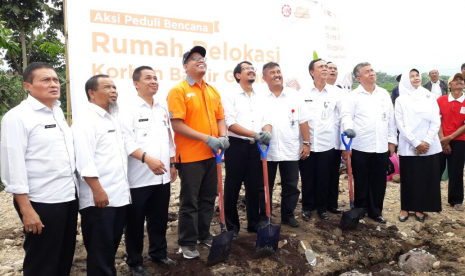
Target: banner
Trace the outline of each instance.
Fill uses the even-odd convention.
[[[124,104],[137,94],[132,82],[132,71],[139,66],[146,65],[153,67],[159,78],[159,90],[156,97],[160,102],[164,102],[169,91],[173,86],[185,77],[182,62],[182,54],[198,44],[206,47],[208,68],[205,78],[207,82],[216,87],[221,94],[240,89],[233,76],[232,72],[237,63],[246,60],[251,62],[258,70],[255,91],[267,91],[267,87],[261,77],[262,67],[265,63],[272,61],[279,63],[286,83],[296,88],[305,89],[311,81],[308,66],[313,57],[313,51],[316,51],[319,57],[338,65],[341,81],[349,71],[343,33],[340,28],[337,15],[325,8],[321,2],[308,0],[271,1],[267,0],[239,0],[231,1],[199,0],[195,1],[181,0],[160,1],[146,0],[123,1],[119,0],[67,0],[68,41],[71,101],[74,119],[78,116],[88,102],[84,86],[86,81],[92,76],[98,74],[107,74],[115,81],[119,95],[118,104]]]

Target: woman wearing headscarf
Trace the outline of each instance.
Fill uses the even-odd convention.
[[[435,97],[432,93],[421,86],[421,75],[417,69],[412,69],[403,73],[399,85],[399,98],[397,98],[395,108],[395,115],[397,127],[400,132],[399,143],[400,168],[401,184],[401,211],[399,215],[399,221],[404,222],[409,218],[409,211],[415,212],[415,216],[418,221],[423,222],[426,216],[424,212],[441,212],[440,167],[440,156],[439,154],[442,150],[438,135],[438,131],[440,126],[439,108]]]

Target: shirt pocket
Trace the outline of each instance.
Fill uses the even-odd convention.
[[[145,139],[149,133],[150,127],[150,123],[149,119],[145,118],[140,118],[135,124],[135,131],[137,139],[137,141],[140,141]]]

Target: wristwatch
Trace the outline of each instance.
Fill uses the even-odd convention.
[[[311,144],[311,143],[307,141],[304,141],[302,142],[304,146],[305,145],[310,146]]]
[[[175,167],[176,165],[176,163],[170,163],[170,167]]]

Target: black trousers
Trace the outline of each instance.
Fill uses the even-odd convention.
[[[76,240],[77,229],[78,199],[69,202],[48,204],[50,203],[45,203],[31,202],[32,207],[39,216],[44,226],[40,235],[25,231],[25,240],[23,246],[25,252],[25,256],[23,266],[23,275],[28,276],[56,276],[69,275],[71,268],[74,255]],[[18,204],[13,200],[14,206],[22,222],[22,215],[20,212]]]
[[[373,217],[382,216],[383,205],[386,188],[386,174],[389,154],[388,152],[382,153],[370,153],[354,150],[352,150],[352,163],[354,182],[354,206],[357,208],[367,208],[368,216]]]
[[[274,183],[276,178],[276,173],[279,165],[279,169],[281,178],[282,193],[281,194],[281,220],[287,222],[290,218],[294,217],[294,211],[297,205],[300,192],[297,187],[299,176],[299,161],[281,161],[277,162],[271,161],[267,161],[268,170],[269,188],[270,196],[269,194],[270,201],[272,204],[272,199]]]
[[[463,203],[464,195],[464,189],[463,174],[465,158],[465,141],[454,140],[450,142],[451,154],[447,155],[441,152],[441,175],[444,170],[446,165],[446,159],[448,166],[449,183],[448,190],[448,202],[450,205],[461,204]]]
[[[210,230],[210,226],[214,210],[215,201],[217,194],[217,168],[215,158],[211,158],[205,160],[194,162],[178,164],[178,171],[181,181],[180,200],[178,226],[178,244],[181,246],[195,246],[198,240],[205,240],[211,238]]]
[[[338,207],[339,185],[339,172],[341,161],[342,150],[334,150],[334,154],[332,162],[330,166],[331,167],[330,174],[327,205],[327,208],[333,208],[337,209]]]
[[[142,257],[144,237],[144,222],[147,221],[147,231],[149,242],[149,247],[148,254],[151,259],[164,259],[167,255],[167,248],[166,233],[168,218],[168,212],[170,196],[170,183],[165,184],[152,185],[144,187],[130,189],[131,192],[132,204],[128,206],[127,213],[127,224],[125,234],[126,251],[128,255],[126,262],[131,267],[143,265],[143,257]]]
[[[327,206],[327,202],[331,169],[331,165],[334,157],[334,149],[323,152],[311,152],[309,157],[305,160],[299,160],[299,166],[302,184],[302,209],[305,211],[311,211],[316,209],[318,213],[326,212]]]
[[[126,222],[127,205],[120,207],[113,207],[99,208],[92,206],[80,210],[81,218],[81,225],[84,244],[87,252],[87,276],[117,276],[115,265],[115,255],[119,246]]]
[[[240,226],[237,205],[240,190],[243,182],[245,187],[245,199],[247,218],[247,230],[255,233],[255,229],[260,220],[260,193],[263,193],[263,171],[260,153],[256,144],[250,144],[249,140],[245,140],[234,137],[230,137],[230,146],[225,153],[225,160],[226,174],[224,188],[224,205],[226,225],[228,230],[239,234]]]

